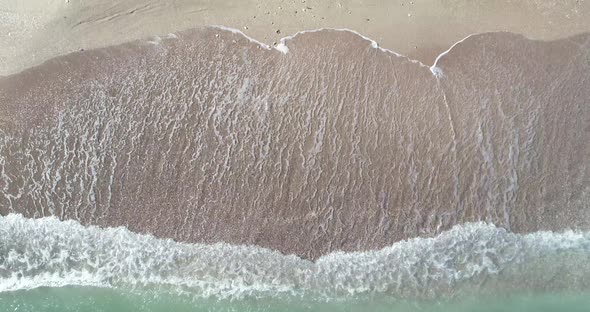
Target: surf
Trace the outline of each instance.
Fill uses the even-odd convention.
[[[486,223],[471,223],[459,225],[432,238],[414,238],[399,242],[382,249],[362,252],[333,252],[313,261],[257,246],[233,245],[223,243],[209,244],[189,244],[131,232],[124,227],[112,228],[84,226],[73,220],[61,221],[54,217],[32,219],[16,214],[0,217],[0,293],[47,287],[84,286],[119,289],[126,291],[148,291],[206,299],[312,298],[320,302],[354,297],[365,298],[377,295],[388,298],[416,300],[462,298],[473,296],[505,295],[515,291],[521,292],[546,290],[573,291],[588,291],[590,277],[590,265],[586,262],[590,252],[590,232],[574,231],[516,234]]]
[[[313,260],[337,250],[350,251],[377,250],[408,238],[434,236],[459,224],[484,221],[517,233],[573,229],[588,230],[590,194],[588,132],[589,128],[587,34],[556,41],[535,41],[510,33],[475,34],[455,45],[436,60],[436,77],[429,67],[375,46],[371,40],[350,31],[326,30],[300,33],[283,41],[290,51],[286,54],[265,47],[240,33],[214,27],[181,32],[174,36],[70,54],[0,80],[0,214],[17,213],[34,218],[52,215],[104,227],[124,226],[134,232],[191,243],[225,242],[235,245],[255,245]]]

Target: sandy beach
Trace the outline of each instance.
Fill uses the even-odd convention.
[[[260,41],[272,45],[282,38],[303,30],[326,28],[345,28],[357,31],[375,40],[383,47],[430,65],[439,54],[457,41],[470,34],[491,31],[508,31],[522,34],[530,38],[547,40],[562,38],[590,30],[590,1],[493,0],[477,1],[458,0],[430,1],[418,0],[414,1],[400,0],[385,1],[373,0],[358,1],[278,0],[267,1],[253,0],[174,0],[170,1],[152,0],[133,0],[125,1],[103,0],[0,0],[0,75],[8,75],[41,63],[53,57],[76,51],[108,46],[157,35],[162,35],[201,26],[220,25],[235,28]]]
[[[314,260],[335,250],[352,251],[376,250],[413,237],[435,236],[457,224],[485,221],[517,233],[590,228],[590,176],[588,136],[590,132],[590,81],[588,77],[590,33],[542,43],[508,33],[489,33],[470,36],[437,60],[436,70],[385,51],[352,32],[329,30],[303,33],[284,42],[286,54],[254,44],[242,35],[213,28],[198,28],[156,41],[141,41],[62,56],[15,75],[0,78],[0,121],[0,164],[0,215],[17,212],[31,218],[50,215],[106,227],[124,226],[135,233],[145,233],[190,243],[224,243],[255,245]]]
[[[335,311],[447,312],[454,311],[585,311],[590,304],[590,41],[590,0],[6,0],[0,0],[0,311],[73,312],[248,311],[252,312]]]

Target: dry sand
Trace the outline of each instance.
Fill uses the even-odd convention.
[[[379,42],[382,46],[421,61],[426,64],[432,64],[435,57],[455,42],[472,33],[491,31],[509,31],[523,34],[534,39],[557,39],[590,30],[590,0],[559,1],[555,0],[486,0],[480,1],[458,0],[424,1],[390,0],[325,1],[313,0],[152,0],[0,0],[0,75],[7,75],[38,64],[52,57],[83,49],[102,47],[156,35],[162,35],[199,26],[222,25],[239,29],[248,35],[269,44],[302,30],[322,28],[347,28],[355,30]]]

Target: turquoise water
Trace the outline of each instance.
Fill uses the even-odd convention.
[[[590,311],[590,293],[532,294],[495,298],[464,299],[456,301],[432,302],[414,302],[380,298],[359,298],[329,302],[307,302],[302,298],[251,300],[218,300],[192,299],[187,297],[166,295],[141,294],[108,288],[84,287],[59,287],[57,288],[46,288],[0,293],[0,311],[30,311],[49,312],[86,311],[90,312],[115,311],[172,311],[176,312],[189,311],[388,311],[392,312],[401,311],[407,312],[418,311],[452,311],[456,312],[471,311],[495,312],[500,311],[529,311],[533,312],[550,311]]]
[[[566,231],[561,233],[543,232],[516,234],[486,223],[462,224],[433,238],[416,238],[399,242],[380,250],[361,252],[335,252],[312,261],[254,246],[236,246],[225,244],[187,244],[131,232],[124,228],[101,228],[53,218],[28,219],[18,215],[0,216],[0,312],[25,311],[37,312],[100,311],[405,311],[590,311],[590,232]]]

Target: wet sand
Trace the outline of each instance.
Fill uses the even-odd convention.
[[[38,64],[53,57],[82,49],[104,47],[156,35],[164,36],[170,33],[201,26],[223,25],[242,30],[248,35],[270,45],[282,38],[303,30],[323,28],[342,28],[353,29],[379,42],[382,46],[430,65],[436,56],[456,42],[470,34],[492,31],[508,31],[522,34],[533,39],[558,39],[590,31],[590,1],[528,0],[524,1],[502,0],[467,1],[462,0],[429,1],[419,0],[413,1],[397,0],[389,1],[367,0],[363,1],[275,0],[268,1],[254,0],[176,0],[172,1],[150,0],[130,0],[126,1],[104,0],[77,1],[73,0],[1,0],[0,8],[0,75],[7,75]]]
[[[590,228],[589,202],[590,116],[590,36],[586,34],[549,42],[533,41],[508,32],[470,36],[439,59],[435,69],[374,47],[370,42],[350,32],[324,31],[302,34],[286,42],[288,54],[253,43],[241,35],[214,28],[186,31],[159,41],[141,41],[108,48],[74,53],[0,80],[0,176],[0,213],[19,212],[30,218],[51,215],[104,226],[127,226],[130,230],[190,242],[253,244],[313,259],[335,250],[353,251],[379,248],[406,238],[433,235],[463,222],[484,221],[518,232]]]

